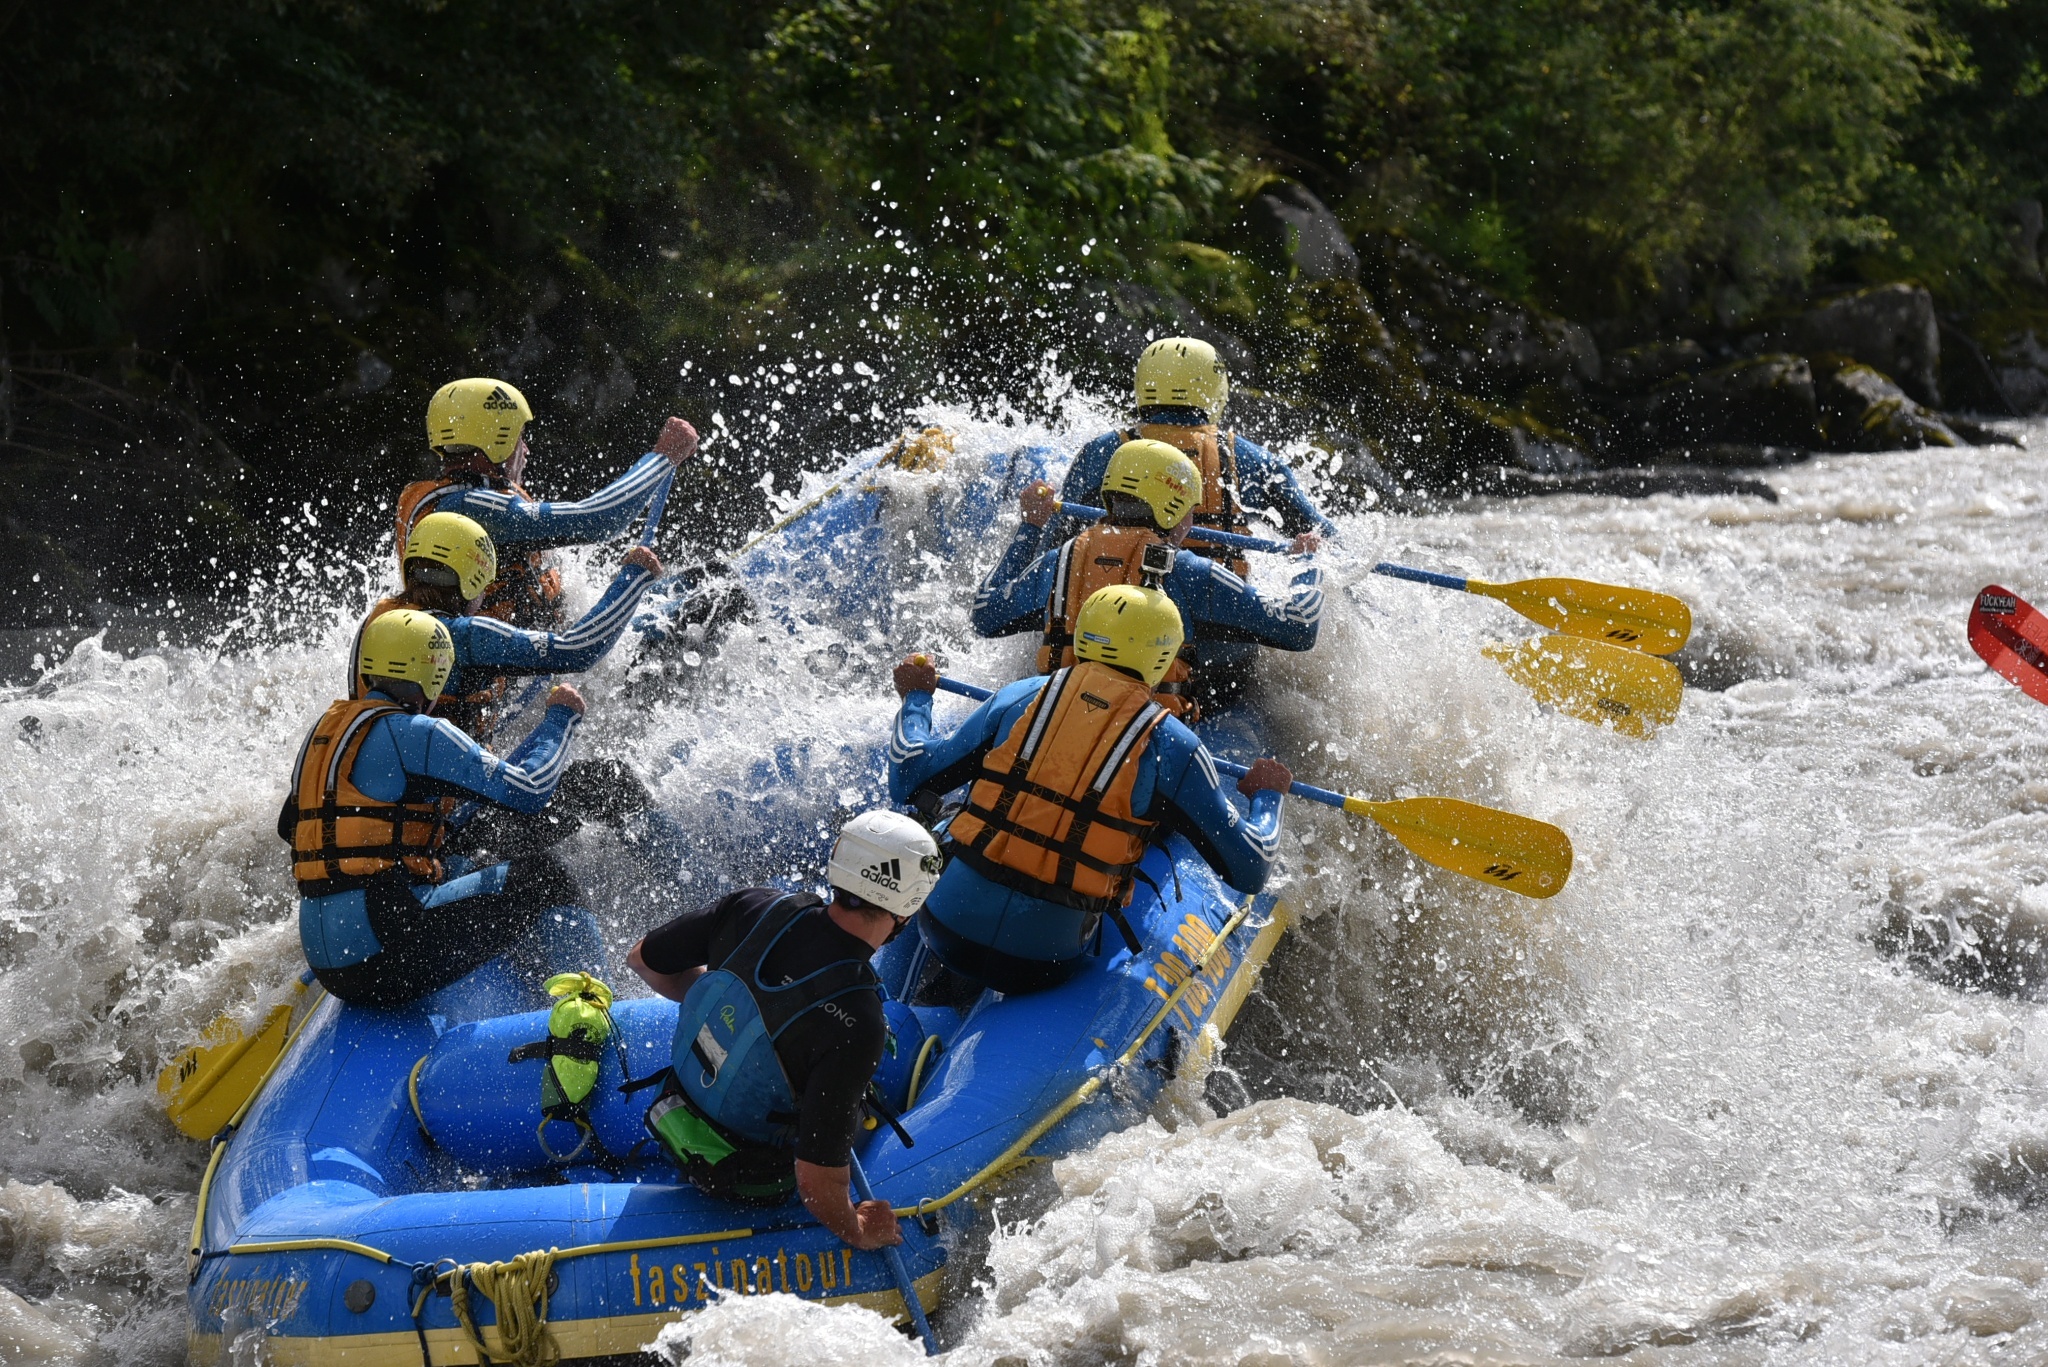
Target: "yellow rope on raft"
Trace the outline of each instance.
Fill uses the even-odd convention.
[[[392,1255],[382,1250],[358,1242],[336,1238],[306,1238],[233,1245],[226,1251],[233,1256],[251,1256],[265,1253],[319,1250],[352,1252],[386,1264],[396,1261]]]
[[[422,1133],[430,1136],[420,1105],[418,1090],[418,1079],[431,1054],[421,1056],[409,1073],[407,1085],[408,1097],[417,1123]]]
[[[556,1249],[524,1253],[507,1262],[471,1263],[443,1275],[449,1283],[455,1318],[481,1362],[490,1361],[513,1367],[552,1367],[559,1359],[559,1350],[547,1325],[547,1305]],[[485,1344],[471,1312],[469,1289],[471,1285],[495,1308],[500,1345],[494,1349]]]

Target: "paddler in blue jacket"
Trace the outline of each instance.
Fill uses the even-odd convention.
[[[495,543],[482,526],[463,514],[441,511],[419,519],[408,536],[402,561],[403,591],[376,603],[364,625],[388,612],[408,608],[430,611],[448,625],[455,652],[454,668],[434,711],[487,745],[499,719],[494,713],[508,678],[581,673],[595,666],[616,643],[643,597],[664,569],[653,550],[635,546],[599,601],[577,622],[557,632],[524,629],[480,611],[485,593],[498,577]]]
[[[1293,470],[1278,455],[1234,432],[1218,431],[1231,388],[1224,365],[1211,344],[1192,338],[1166,338],[1147,345],[1136,364],[1134,389],[1139,421],[1131,430],[1106,433],[1089,442],[1075,457],[1062,484],[1064,501],[1089,503],[1118,447],[1130,440],[1156,438],[1188,453],[1202,475],[1205,493],[1196,513],[1196,525],[1240,533],[1252,531],[1247,511],[1271,511],[1295,540],[1295,551],[1312,550],[1322,537],[1335,535],[1335,527],[1309,500]],[[1231,566],[1241,578],[1246,572],[1240,552],[1197,543],[1197,551]],[[1070,521],[1053,530],[1058,540],[1071,536],[1079,525]]]
[[[397,502],[395,548],[402,559],[415,524],[434,511],[462,513],[482,526],[498,548],[503,573],[487,590],[477,611],[523,627],[549,629],[561,623],[561,578],[544,553],[552,547],[601,541],[623,532],[648,504],[658,485],[698,449],[698,433],[682,418],[669,417],[653,449],[608,486],[579,501],[535,501],[522,485],[529,452],[524,433],[534,411],[517,388],[501,380],[471,377],[446,384],[430,400],[426,421],[428,442],[443,462],[440,476],[407,484]]]
[[[902,706],[888,753],[891,797],[902,803],[969,785],[967,799],[944,833],[950,862],[918,921],[926,942],[949,969],[1008,994],[1055,986],[1080,968],[1106,914],[1133,952],[1139,947],[1124,914],[1145,849],[1175,831],[1182,832],[1223,879],[1241,892],[1256,893],[1266,884],[1280,833],[1282,796],[1293,778],[1278,760],[1260,758],[1236,787],[1252,801],[1246,817],[1222,793],[1213,760],[1196,736],[1151,696],[1183,642],[1180,615],[1166,593],[1116,584],[1093,593],[1077,616],[1076,665],[1011,684],[986,701],[950,737],[931,738],[931,705],[938,674],[926,658],[914,655],[894,671]]]
[[[664,566],[651,548],[634,547],[602,597],[581,620],[559,632],[526,630],[478,611],[483,593],[497,578],[495,544],[479,524],[460,514],[438,511],[418,520],[408,540],[403,561],[404,590],[374,605],[364,625],[391,611],[410,608],[431,612],[448,626],[455,652],[455,664],[434,711],[486,746],[492,742],[510,678],[581,673],[595,666],[614,645]],[[536,853],[574,834],[586,818],[617,824],[648,809],[652,797],[630,767],[615,758],[583,758],[568,765],[545,817],[493,808],[451,830],[451,851],[468,854],[485,848],[501,856]],[[363,696],[362,683],[352,670],[352,693]]]
[[[1034,629],[1043,633],[1037,666],[1041,674],[1074,662],[1075,614],[1096,589],[1115,583],[1157,583],[1173,599],[1192,637],[1161,683],[1156,696],[1178,715],[1192,721],[1190,696],[1199,686],[1241,682],[1258,646],[1305,652],[1316,643],[1324,597],[1320,570],[1302,553],[1284,598],[1263,594],[1222,564],[1183,546],[1207,486],[1189,456],[1164,442],[1140,439],[1119,446],[1098,487],[1107,515],[1063,544],[1047,550],[1040,530],[1058,507],[1046,485],[1034,484],[1021,493],[1022,524],[1004,556],[977,591],[972,621],[976,633],[994,638]],[[1147,567],[1148,550],[1171,568]]]
[[[514,751],[501,759],[431,711],[453,669],[454,651],[448,628],[429,613],[401,609],[376,618],[359,637],[357,662],[364,696],[334,701],[311,729],[294,766],[293,788],[278,816],[278,833],[292,846],[302,948],[323,987],[346,1002],[398,1006],[446,986],[517,944],[535,961],[519,965],[537,983],[557,968],[589,968],[601,954],[594,925],[560,866],[548,855],[514,859],[454,875],[442,859],[446,796],[469,797],[529,814],[545,808],[567,763],[570,739],[585,709],[575,689],[557,685],[542,720]],[[569,963],[546,964],[552,948]]]

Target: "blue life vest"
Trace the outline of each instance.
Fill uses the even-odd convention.
[[[847,959],[829,965],[791,983],[776,986],[762,980],[762,966],[776,945],[799,919],[824,904],[808,895],[787,895],[772,905],[720,966],[709,969],[690,987],[681,1006],[672,1049],[673,1071],[692,1104],[720,1127],[753,1144],[782,1148],[793,1146],[798,1113],[796,1097],[776,1049],[776,1041],[797,1019],[832,1000],[856,992],[882,992],[879,980],[867,960]]]

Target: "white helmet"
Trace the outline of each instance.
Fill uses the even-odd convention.
[[[826,874],[831,885],[878,907],[902,921],[915,914],[937,882],[944,863],[935,840],[927,830],[909,816],[886,810],[873,810],[855,818],[843,827],[832,851]]]

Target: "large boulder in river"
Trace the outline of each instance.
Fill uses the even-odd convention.
[[[1246,216],[1251,229],[1273,251],[1289,262],[1298,278],[1311,281],[1333,280],[1356,281],[1359,271],[1359,257],[1338,217],[1306,187],[1288,181],[1271,185],[1247,206]]]
[[[2036,311],[1993,320],[1989,325],[1979,324],[1975,328],[2004,400],[2020,415],[2048,412],[2048,315]]]
[[[1618,393],[1639,393],[1679,377],[1701,374],[1709,368],[1707,356],[1699,343],[1690,338],[1640,344],[1611,351],[1604,357],[1601,378],[1607,388]]]
[[[1440,259],[1399,235],[1373,232],[1358,239],[1363,281],[1387,321],[1412,342],[1416,359],[1430,378],[1493,401],[1516,400],[1534,386],[1556,386],[1574,390],[1601,377],[1601,356],[1592,334],[1582,325],[1524,306],[1452,272]]]
[[[1839,296],[1791,321],[1775,339],[1787,350],[1810,356],[1825,353],[1847,356],[1892,378],[1910,398],[1930,407],[1941,404],[1939,380],[1941,366],[1939,327],[1931,296],[1924,288],[1892,283]]]
[[[1785,354],[1765,354],[1724,366],[1696,377],[1683,376],[1654,391],[1647,414],[1650,440],[1660,453],[1715,444],[1736,444],[1813,449],[1824,443],[1813,373],[1804,357]]]
[[[1920,405],[1899,385],[1878,370],[1849,356],[1823,354],[1813,360],[1822,418],[1829,444],[1837,450],[1870,451],[1913,449],[1929,446],[1957,447],[1970,444],[1943,416]]]

